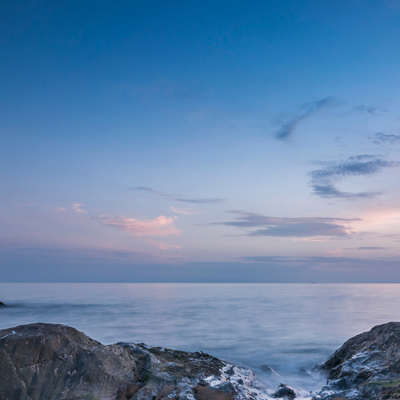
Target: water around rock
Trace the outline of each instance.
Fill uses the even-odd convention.
[[[124,342],[110,345],[103,345],[75,329],[68,326],[38,323],[0,330],[0,400],[76,400],[80,399],[105,400],[265,400],[273,398],[292,400],[296,398],[323,400],[387,400],[400,398],[400,323],[393,322],[377,326],[369,331],[351,338],[323,363],[316,366],[313,372],[325,374],[328,382],[313,394],[281,384],[275,391],[262,385],[250,370],[230,364],[202,352],[188,352]],[[270,367],[264,366],[263,372],[274,373]]]
[[[223,400],[268,399],[252,372],[246,369],[237,367],[201,352],[192,353],[131,343],[121,343],[105,346],[68,326],[38,323],[0,330],[0,399],[19,400],[75,400],[79,399],[106,400],[123,400],[132,398],[136,400]]]

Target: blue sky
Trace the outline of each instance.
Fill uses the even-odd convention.
[[[0,6],[0,53],[1,59],[0,96],[0,268],[3,281],[312,282],[400,282],[399,128],[400,0],[304,1],[112,1],[5,1]]]

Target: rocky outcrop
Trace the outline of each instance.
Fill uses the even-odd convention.
[[[393,322],[376,326],[369,331],[353,337],[346,342],[326,361],[315,368],[327,375],[327,384],[314,394],[314,398],[328,400],[342,398],[352,400],[373,400],[400,399],[400,322]]]
[[[296,398],[310,399],[309,394],[281,384],[275,392],[262,387],[251,371],[228,363],[201,352],[193,353],[131,343],[119,343],[105,346],[68,326],[38,323],[16,327],[0,331],[0,400],[166,400],[264,400],[278,398],[289,400]],[[326,361],[316,367],[314,371],[327,375],[327,384],[311,396],[316,400],[379,400],[400,399],[400,323],[389,323],[375,327],[370,331],[351,338]],[[263,366],[262,370],[276,377],[280,377],[271,367]]]
[[[96,400],[225,400],[266,399],[252,372],[225,362],[203,353],[193,353],[146,346],[142,344],[120,343],[106,346],[95,341],[73,328],[61,325],[45,324],[38,323],[16,327],[0,331],[0,400],[75,400],[79,399]]]
[[[292,400],[298,396],[296,390],[284,384],[280,384],[276,391],[274,392],[273,397],[276,398],[291,400]]]

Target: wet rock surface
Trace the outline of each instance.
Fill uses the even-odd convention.
[[[327,375],[327,384],[314,394],[315,399],[331,400],[335,399],[362,400],[370,399],[379,400],[400,399],[400,322],[392,322],[374,327],[369,331],[353,337],[346,342],[325,362],[315,368]]]
[[[292,400],[297,397],[297,392],[292,388],[291,387],[284,384],[280,384],[276,391],[274,392],[273,397],[278,398],[290,400]]]
[[[251,371],[225,362],[200,352],[192,353],[155,347],[149,347],[143,344],[121,343],[106,346],[95,341],[73,328],[61,325],[45,324],[38,323],[16,327],[0,331],[0,400],[75,400],[79,399],[96,400],[226,400],[265,399],[262,388]]]
[[[276,398],[291,400],[296,398],[322,400],[389,400],[400,399],[400,324],[394,322],[374,327],[371,331],[352,337],[326,361],[316,367],[313,373],[324,373],[328,382],[312,395],[281,383],[275,391],[263,387],[250,370],[233,365],[201,352],[187,352],[132,343],[122,343],[103,345],[71,327],[40,323],[20,326],[0,331],[0,400],[129,400],[266,400]],[[271,367],[263,365],[261,371],[266,374],[280,377]]]

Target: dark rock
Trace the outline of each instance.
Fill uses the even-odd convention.
[[[264,372],[270,377],[274,378],[274,379],[279,381],[282,378],[274,369],[267,365],[262,365],[261,368],[262,371]]]
[[[61,398],[70,399],[82,398],[89,396],[103,398],[116,398],[119,391],[133,381],[139,368],[129,353],[121,347],[117,345],[104,346],[73,328],[60,325],[40,324],[33,324],[0,331],[0,399],[24,400],[29,399],[52,400]]]
[[[395,393],[400,393],[398,387],[400,383],[400,323],[395,322],[376,326],[369,331],[353,337],[346,342],[325,362],[317,366],[316,369],[325,373],[328,379],[326,384],[315,394],[315,398],[326,399],[340,398],[353,399],[381,399],[385,396],[393,396],[385,398],[395,399]]]
[[[2,302],[0,302],[0,307],[6,307],[6,305]]]
[[[214,390],[208,387],[202,386],[203,385],[198,385],[193,389],[195,399],[198,400],[233,400],[233,399],[232,395],[226,393],[221,390]]]
[[[278,398],[282,398],[286,399],[291,400],[297,397],[297,392],[292,388],[284,384],[280,384],[277,389],[273,395],[273,397]]]
[[[192,353],[129,343],[121,343],[105,346],[91,339],[75,329],[61,325],[39,324],[21,326],[0,331],[0,400],[75,400],[82,399],[105,400],[185,400],[189,399],[204,400],[243,400],[257,397],[259,386],[252,372],[243,368],[234,366],[204,353]]]

